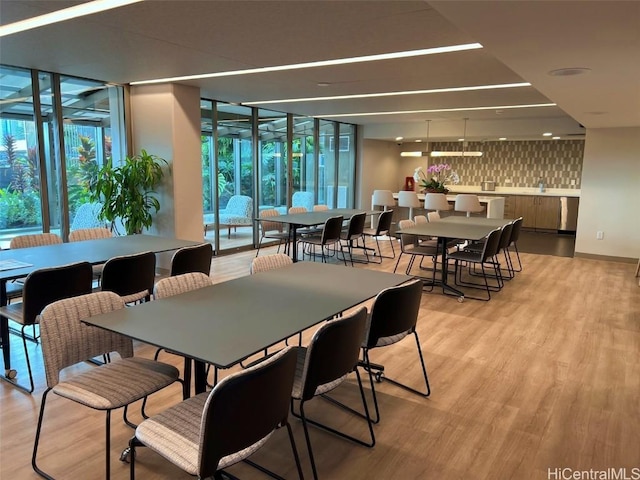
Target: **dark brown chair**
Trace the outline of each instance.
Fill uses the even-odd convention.
[[[139,254],[114,257],[108,260],[104,265],[102,274],[101,287],[101,291],[111,291],[121,296],[126,304],[141,302],[150,300],[153,291],[155,279],[155,270],[156,258],[154,252],[144,252]]]
[[[342,251],[340,239],[342,230],[343,216],[334,216],[326,220],[320,234],[312,234],[307,236],[303,236],[300,241],[303,245],[303,259],[304,261],[305,250],[315,261],[316,253],[315,247],[320,247],[322,262],[326,263],[330,248],[333,247],[336,251],[339,245]],[[346,267],[346,258],[344,258],[344,263]]]
[[[189,273],[199,272],[209,276],[211,269],[211,264],[213,253],[213,246],[209,243],[202,243],[204,244],[193,246],[189,246],[181,248],[174,253],[171,260],[171,266],[170,275],[173,276]]]
[[[390,231],[392,223],[393,214],[393,210],[386,210],[381,213],[379,217],[377,226],[375,229],[369,228],[365,228],[363,231],[365,242],[367,237],[374,238],[376,243],[376,251],[374,251],[374,257],[376,254],[380,260],[379,262],[375,261],[373,263],[382,263],[382,258],[395,258],[394,239],[390,236]],[[383,256],[381,252],[379,240],[380,236],[388,236],[392,251],[392,257]]]

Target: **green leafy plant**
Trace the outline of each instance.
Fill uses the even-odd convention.
[[[133,234],[142,233],[143,228],[150,228],[153,220],[152,213],[157,213],[160,208],[160,203],[154,193],[164,176],[163,165],[167,165],[166,160],[148,153],[143,149],[140,154],[133,157],[126,157],[124,163],[113,168],[111,160],[100,169],[91,191],[91,201],[103,203],[99,218],[109,221],[114,229],[116,219],[121,219],[127,234]]]

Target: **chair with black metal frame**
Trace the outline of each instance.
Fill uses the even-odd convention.
[[[320,247],[322,262],[326,263],[330,247],[333,247],[336,252],[339,246],[343,256],[343,260],[346,267],[346,260],[340,239],[342,230],[343,216],[339,215],[327,219],[320,233],[304,236],[299,240],[303,247],[302,251],[304,261],[305,249],[308,249],[307,253],[315,262],[316,254],[315,247]]]
[[[192,246],[186,246],[176,250],[172,257],[171,261],[170,276],[174,276],[188,273],[199,272],[209,276],[211,271],[211,265],[213,254],[213,246],[209,243],[201,243],[203,244]]]
[[[448,259],[454,261],[454,276],[456,285],[479,289],[486,290],[487,294],[487,298],[479,297],[472,297],[465,294],[465,298],[469,298],[486,301],[491,300],[491,291],[497,291],[502,288],[503,282],[500,270],[500,265],[496,258],[502,230],[501,228],[496,228],[488,234],[484,243],[482,251],[476,252],[468,250],[462,250],[448,254]],[[462,273],[464,269],[461,265],[466,265],[471,272],[471,265],[480,265],[481,275],[484,281],[484,285],[472,282],[462,280]],[[493,267],[496,285],[490,285],[488,279],[491,278],[486,271],[484,266],[488,264]]]
[[[295,440],[288,418],[290,398],[296,365],[295,347],[288,347],[252,367],[224,378],[212,390],[190,398],[140,423],[134,436],[130,441],[130,479],[135,480],[135,466],[141,452],[136,447],[146,446],[189,474],[201,478],[236,478],[224,470],[242,461],[277,479],[281,477],[247,458],[263,446],[277,429],[286,427],[299,478],[304,479]]]
[[[161,279],[155,284],[153,292],[154,299],[158,300],[175,295],[202,288],[212,285],[212,281],[210,277],[204,273],[200,272],[190,272],[176,275]],[[183,392],[185,399],[187,396],[191,378],[191,360],[185,357],[184,366]],[[163,348],[158,348],[154,356],[154,360],[158,360],[160,352],[163,350],[174,355],[181,355],[177,353]]]
[[[521,272],[523,267],[521,261],[517,245],[517,242],[519,238],[523,221],[523,217],[520,217],[513,221],[513,227],[510,241],[508,246],[506,250],[510,261],[514,271],[517,272]],[[514,268],[513,262],[511,258],[511,250],[512,246],[516,254],[516,257],[518,261],[518,268]]]
[[[499,239],[497,256],[501,251],[503,254],[505,259],[506,271],[506,275],[502,274],[502,270],[500,273],[500,278],[504,280],[510,280],[514,278],[515,274],[508,251],[508,246],[511,242],[513,227],[513,222],[508,222],[501,229],[500,239]],[[486,238],[481,241],[472,243],[466,246],[464,250],[475,252],[481,252],[487,239]],[[474,268],[470,273],[473,275],[480,275]],[[486,275],[496,279],[496,275],[486,273]]]
[[[420,241],[420,236],[411,234],[400,233],[400,241],[401,245],[400,254],[393,271],[395,274],[403,255],[405,254],[410,256],[408,264],[405,270],[406,275],[411,275],[411,271],[413,267],[416,257],[420,257],[420,268],[428,269],[432,272],[430,285],[432,289],[435,282],[435,278],[437,263],[437,259],[440,252],[438,247],[437,240],[430,240]],[[398,224],[401,232],[404,229],[415,227],[413,220],[401,220]],[[429,257],[432,262],[432,266],[428,268],[421,265],[425,257]]]
[[[366,247],[366,237],[374,238],[376,243],[376,250],[374,250],[374,257],[376,254],[380,258],[380,262],[372,261],[374,263],[382,263],[382,258],[395,258],[396,254],[395,255],[394,240],[390,234],[393,216],[393,210],[385,210],[380,215],[377,222],[376,228],[364,228],[363,233]],[[380,236],[387,236],[392,249],[392,257],[382,255],[379,240]]]
[[[173,366],[152,360],[133,356],[133,343],[131,339],[104,329],[86,325],[81,322],[93,316],[114,311],[125,307],[122,298],[112,292],[96,292],[55,302],[47,306],[41,313],[42,350],[47,381],[47,388],[42,397],[32,456],[32,466],[35,472],[47,479],[53,478],[37,465],[37,456],[47,397],[50,392],[87,407],[106,412],[105,446],[106,462],[105,470],[106,478],[110,478],[110,443],[111,411],[123,407],[123,420],[129,427],[136,428],[127,418],[127,411],[130,404],[146,397],[178,381],[179,371]],[[67,367],[79,364],[98,356],[109,354],[116,351],[121,358],[115,358],[109,363],[67,375],[61,381],[60,372]]]
[[[32,272],[24,280],[22,302],[10,304],[0,308],[0,315],[21,325],[20,334],[22,338],[30,385],[28,388],[16,382],[11,383],[17,387],[29,393],[33,392],[35,388],[32,370],[27,345],[27,339],[24,333],[26,327],[38,324],[39,320],[38,315],[48,305],[58,300],[90,293],[92,289],[92,267],[87,261],[63,266],[39,269]]]
[[[155,270],[156,258],[153,252],[148,251],[137,254],[112,257],[104,264],[101,282],[101,291],[111,291],[121,296],[126,304],[132,304],[140,302],[149,301],[154,288],[155,278]]]
[[[423,289],[422,283],[418,278],[401,285],[385,289],[376,296],[369,312],[367,332],[362,347],[362,359],[360,363],[369,374],[370,383],[375,409],[376,416],[373,422],[378,423],[380,419],[380,414],[374,381],[374,375],[378,383],[384,380],[423,397],[429,397],[431,391],[423,355],[416,327],[418,319]],[[370,352],[375,349],[389,346],[399,342],[409,335],[414,336],[426,388],[424,392],[386,376],[384,366],[370,362]]]
[[[298,349],[298,359],[295,379],[291,396],[291,413],[302,421],[308,451],[314,479],[318,478],[317,469],[310,438],[308,424],[312,425],[364,446],[371,447],[375,446],[375,436],[358,366],[360,349],[365,333],[367,318],[367,309],[362,307],[352,313],[325,323],[315,332],[308,346]],[[361,439],[309,418],[305,412],[304,404],[319,395],[348,411],[366,419],[369,432],[369,440]],[[328,396],[327,393],[335,389],[347,379],[348,375],[355,372],[362,402],[362,413]],[[294,402],[298,401],[299,413],[295,413]]]
[[[260,211],[258,223],[260,231],[260,237],[256,253],[256,257],[258,256],[264,240],[278,240],[277,252],[279,253],[281,245],[284,243],[284,250],[287,254],[290,240],[290,235],[287,229],[286,232],[282,223],[268,220],[270,218],[279,216],[281,214],[275,209],[266,209],[261,211]]]
[[[350,260],[351,265],[354,266],[353,248],[364,250],[365,260],[355,260],[359,263],[369,263],[369,258],[368,253],[364,245],[364,231],[366,219],[366,212],[363,212],[352,215],[347,224],[347,228],[341,232],[340,241],[341,239],[341,250],[344,256],[344,250],[342,247],[342,241],[345,244]],[[358,244],[360,240],[362,243]]]

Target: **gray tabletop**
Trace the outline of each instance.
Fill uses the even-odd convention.
[[[359,209],[352,209],[340,208],[314,212],[307,212],[292,214],[277,215],[272,217],[268,217],[267,220],[271,222],[276,222],[289,224],[299,226],[313,226],[322,224],[329,218],[336,216],[343,216],[345,220],[355,214],[362,213],[372,213]]]
[[[399,230],[395,233],[414,235],[430,236],[451,239],[479,240],[485,237],[494,229],[499,228],[513,220],[505,219],[490,219],[477,217],[460,217],[453,216],[440,219],[442,220],[417,225],[413,227]]]
[[[408,281],[412,277],[383,272],[311,262],[299,262],[286,267],[240,278],[197,290],[90,318],[86,323],[104,328],[153,345],[166,348],[192,358],[212,364],[220,368],[229,368],[245,358],[281,341],[376,295],[382,290]]]
[[[66,243],[19,249],[0,250],[0,261],[12,260],[22,262],[29,265],[21,268],[0,270],[0,280],[8,280],[25,276],[36,269],[54,267],[82,261],[86,261],[93,264],[102,263],[111,258],[117,256],[134,254],[149,251],[156,253],[173,250],[187,246],[199,245],[203,243],[144,234],[142,235],[133,235]]]

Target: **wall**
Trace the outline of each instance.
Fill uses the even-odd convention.
[[[356,207],[363,208],[371,208],[371,197],[374,190],[378,189],[396,192],[404,185],[404,175],[401,182],[399,179],[404,170],[400,171],[400,165],[398,161],[400,157],[400,149],[398,145],[385,141],[363,139],[359,149],[361,160],[358,164],[358,173]],[[405,175],[412,175],[412,171]]]
[[[640,255],[640,154],[640,128],[617,128],[615,129],[588,129],[585,146],[582,179],[581,195],[576,242],[576,255],[588,256],[595,255],[637,259]],[[596,240],[596,234],[599,230],[605,234],[603,240]]]
[[[466,151],[483,151],[482,157],[422,157],[422,166],[444,163],[448,163],[460,178],[460,185],[480,186],[483,180],[494,180],[497,186],[508,187],[537,187],[541,177],[547,188],[577,189],[581,187],[582,164],[584,140],[546,140],[544,141],[503,141],[467,142]],[[430,151],[459,151],[463,148],[461,142],[431,142]],[[405,160],[417,157],[402,157]]]

